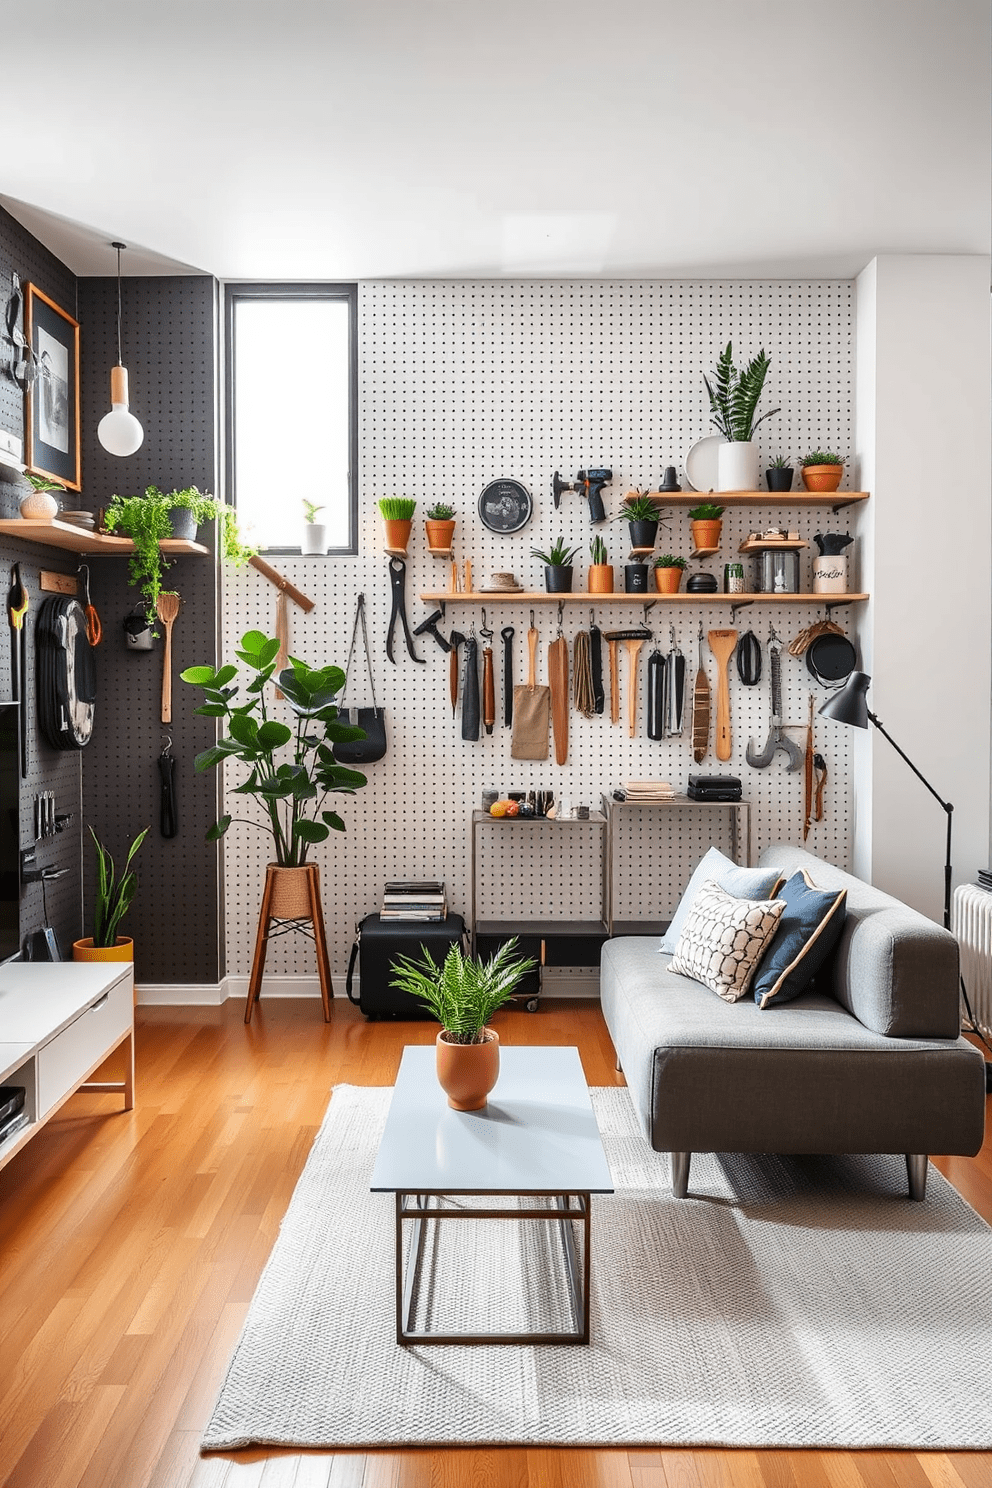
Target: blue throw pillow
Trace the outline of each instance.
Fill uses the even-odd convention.
[[[777,891],[776,898],[785,902],[785,907],[775,935],[757,970],[752,984],[755,1000],[762,1009],[792,1001],[805,990],[836,944],[841,933],[846,915],[846,890],[819,890],[802,871],[798,871]]]
[[[775,868],[744,868],[736,864],[716,848],[711,847],[692,874],[671,922],[660,943],[659,950],[671,954],[675,952],[685,922],[697,893],[705,882],[712,880],[733,897],[763,900],[774,897],[774,891],[782,881],[782,874]]]

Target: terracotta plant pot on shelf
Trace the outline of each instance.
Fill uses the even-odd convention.
[[[801,473],[803,484],[807,491],[814,492],[832,492],[837,490],[843,475],[843,465],[826,464],[824,465],[812,465],[802,467]]]
[[[387,550],[406,553],[412,528],[412,519],[390,519],[384,518],[385,534],[385,546]]]
[[[588,592],[593,593],[614,593],[614,569],[612,564],[593,564],[588,567]]]
[[[451,549],[454,529],[456,524],[455,519],[445,520],[425,519],[425,528],[428,547],[431,552],[440,552],[446,555]]]
[[[657,592],[672,594],[679,592],[680,588],[683,570],[678,567],[656,567],[654,570],[655,584]]]
[[[449,1106],[458,1111],[473,1111],[485,1108],[488,1095],[495,1086],[499,1075],[499,1040],[495,1030],[485,1028],[485,1043],[463,1044],[450,1042],[443,1029],[436,1037],[437,1080],[447,1095]]]
[[[92,936],[78,940],[73,943],[73,960],[79,962],[133,962],[133,941],[132,937],[117,936],[115,946],[101,947],[94,946]]]
[[[696,550],[717,549],[720,544],[722,528],[722,519],[716,520],[693,520],[691,524],[692,540]]]

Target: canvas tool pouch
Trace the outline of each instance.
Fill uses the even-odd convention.
[[[514,688],[511,758],[525,760],[546,760],[549,755],[550,691],[547,685],[519,685]]]

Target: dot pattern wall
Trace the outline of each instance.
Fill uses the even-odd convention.
[[[388,714],[389,752],[368,770],[369,786],[341,806],[348,832],[318,849],[332,962],[341,976],[358,918],[377,909],[386,878],[435,877],[445,880],[453,909],[469,912],[472,813],[485,789],[549,789],[591,806],[627,779],[663,778],[683,791],[692,763],[691,737],[652,743],[643,733],[648,644],[641,653],[637,737],[603,717],[571,716],[568,764],[512,761],[509,732],[499,722],[493,736],[464,742],[448,701],[447,658],[426,635],[415,642],[426,666],[410,660],[397,629],[395,666],[383,653],[390,591],[376,501],[389,494],[418,501],[407,579],[408,610],[415,625],[429,613],[418,592],[446,588],[448,565],[427,554],[421,518],[432,501],[445,500],[457,509],[456,557],[473,561],[476,585],[493,571],[514,571],[526,588],[543,588],[543,567],[530,553],[561,536],[580,547],[577,587],[583,587],[590,539],[602,533],[615,566],[626,558],[626,526],[590,527],[584,499],[569,493],[555,512],[549,487],[553,470],[571,480],[580,468],[604,464],[615,472],[604,499],[611,515],[629,490],[655,488],[670,463],[684,482],[683,457],[710,430],[702,378],[729,339],[741,359],[765,347],[772,365],[763,407],[782,409],[759,430],[761,469],[779,451],[797,457],[819,444],[846,454],[853,449],[854,292],[851,281],[368,283],[360,291],[360,552],[354,559],[279,557],[276,566],[316,602],[309,616],[292,609],[293,649],[311,662],[344,661],[357,593],[365,592],[377,688]],[[746,688],[731,677],[733,755],[723,767],[711,751],[698,769],[739,775],[751,804],[753,852],[775,840],[802,841],[803,774],[786,774],[782,755],[765,772],[750,769],[743,758],[749,736],[763,742],[768,730],[768,687]],[[626,829],[624,890],[657,916],[674,901],[708,840],[729,846],[726,824],[647,817]],[[228,836],[224,858],[227,970],[244,975],[249,970],[268,846],[262,833],[237,825]],[[843,730],[820,722],[815,737],[829,764],[826,819],[809,832],[810,849],[844,866],[850,851],[849,771]],[[718,574],[749,530],[788,525],[808,538],[818,530],[857,530],[855,513],[763,507],[726,511],[721,555],[703,565]],[[259,574],[224,570],[222,650],[226,658],[249,625],[274,632],[275,590]],[[534,495],[534,519],[515,536],[496,536],[480,525],[475,504],[484,485],[500,476],[521,480]],[[731,624],[726,606],[655,608],[647,618],[659,647],[669,650],[672,625],[692,678],[697,666],[697,632]],[[521,881],[551,895],[561,861],[529,859],[526,836],[508,824],[499,869],[513,893]],[[528,612],[505,596],[493,596],[485,617],[493,629],[498,700],[502,686],[500,629],[514,626],[516,680],[523,680]],[[787,608],[755,607],[741,612],[735,628],[752,628],[765,646],[770,619],[786,643],[824,611],[808,602]],[[802,744],[810,694],[824,695],[799,660],[784,656],[785,715]],[[593,611],[602,630],[641,623],[639,602],[565,611],[564,632],[570,643]],[[313,948],[289,936],[271,947],[268,968],[275,973],[313,973]],[[670,508],[657,550],[688,555],[691,546],[685,508]],[[546,680],[547,646],[558,628],[555,609],[541,606],[534,617],[541,634],[539,680]],[[443,629],[482,627],[482,610],[450,605]],[[585,902],[589,886],[575,879],[571,906]],[[716,662],[704,647],[704,664],[715,692]],[[801,585],[810,588],[810,556],[802,556]],[[628,680],[624,658],[620,693],[625,711]],[[850,633],[854,620],[842,609],[836,616]],[[243,797],[232,797],[236,815],[246,815]],[[354,701],[370,701],[361,681]]]

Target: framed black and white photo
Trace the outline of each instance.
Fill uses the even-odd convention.
[[[26,393],[26,467],[28,472],[56,480],[73,492],[81,489],[79,393],[79,323],[35,286],[27,283],[25,290],[24,333],[34,357],[35,376]]]
[[[479,515],[484,525],[491,531],[503,534],[513,533],[521,529],[531,518],[533,507],[531,495],[521,482],[504,478],[489,483],[481,493],[478,504]]]

